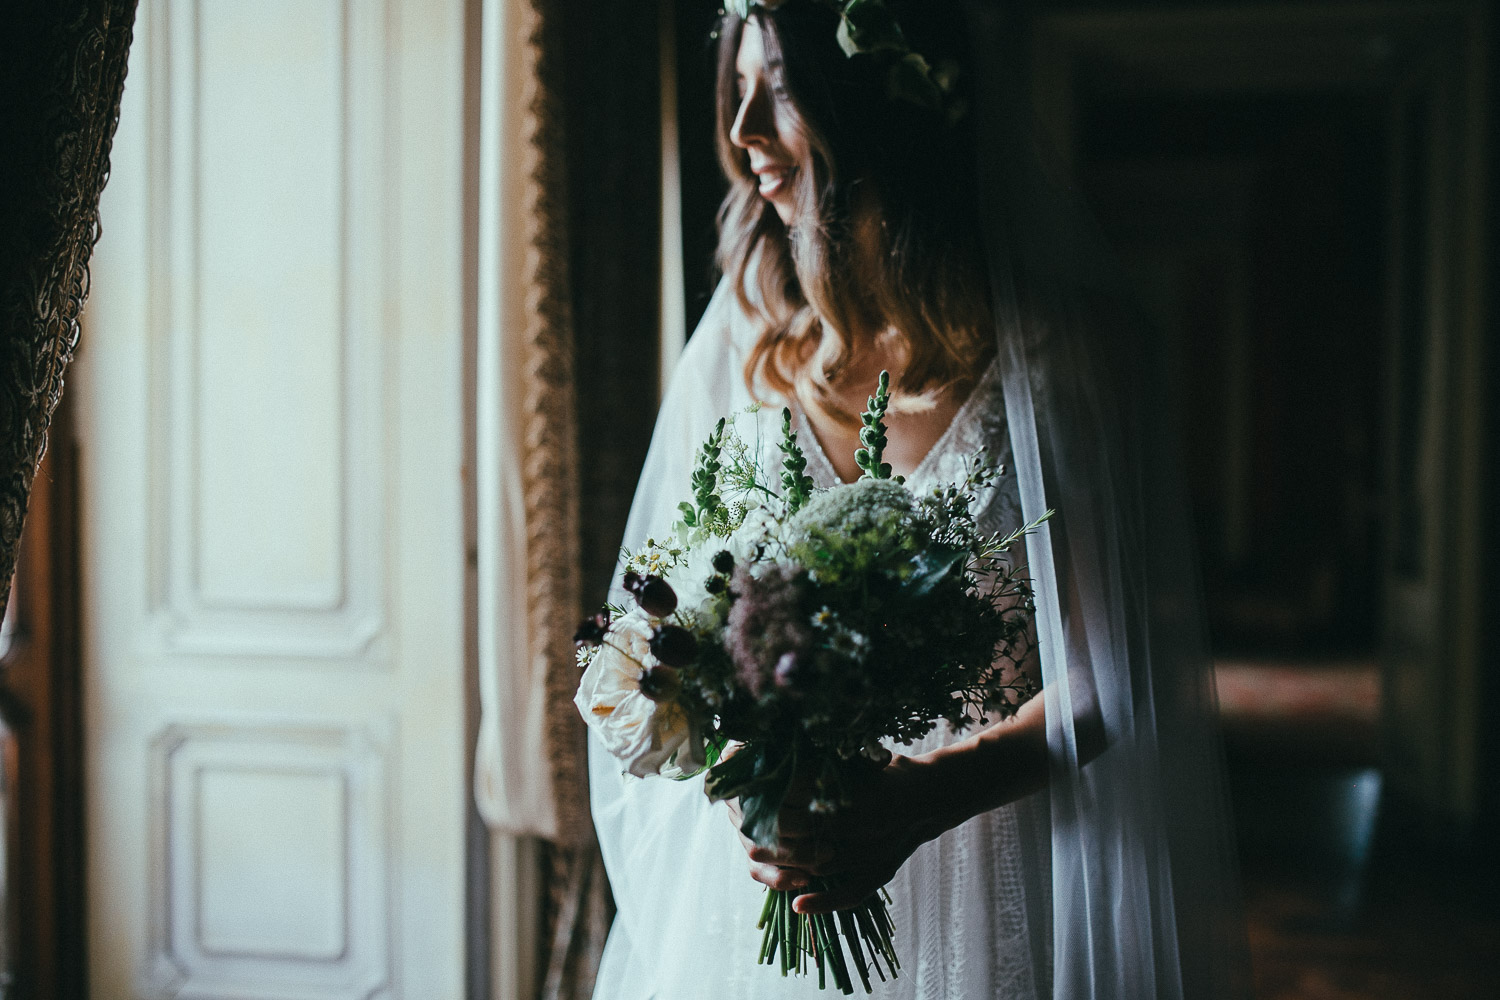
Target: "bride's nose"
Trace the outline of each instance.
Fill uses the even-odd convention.
[[[747,149],[752,146],[770,144],[776,137],[774,106],[764,85],[758,81],[749,85],[741,102],[730,132],[730,140],[735,146]]]

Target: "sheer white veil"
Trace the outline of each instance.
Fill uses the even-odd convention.
[[[1217,726],[1217,711],[1189,515],[1180,474],[1163,349],[1077,196],[1050,177],[1039,152],[1038,132],[1013,72],[1007,20],[991,3],[972,8],[982,206],[1015,474],[1027,520],[1050,508],[1058,513],[1026,542],[1034,585],[1050,755],[1050,885],[1055,998],[1221,998],[1248,994],[1243,922]]]
[[[1077,197],[1047,175],[1018,81],[1008,21],[993,3],[967,3],[976,60],[973,78],[982,203],[974,208],[984,227],[1015,476],[1027,520],[1050,508],[1058,513],[1026,542],[1035,591],[1051,764],[1050,787],[1025,804],[1025,815],[1039,817],[1039,836],[1021,839],[1024,894],[1039,994],[1062,1000],[1215,1000],[1248,995],[1242,920],[1195,560],[1158,343]],[[595,827],[621,910],[598,996],[614,999],[750,995],[734,976],[756,976],[753,933],[748,953],[696,954],[681,939],[719,921],[728,901],[759,896],[727,818],[692,785],[620,778],[617,764],[595,744],[590,751]],[[732,291],[721,284],[668,391],[625,537],[629,548],[671,523],[697,447],[715,420],[750,401],[738,377],[749,337]],[[814,996],[816,984],[787,982],[782,989]],[[733,372],[725,383],[706,383],[699,372]]]

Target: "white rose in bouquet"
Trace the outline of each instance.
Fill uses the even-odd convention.
[[[655,700],[642,690],[642,680],[649,674],[673,670],[660,664],[649,648],[654,625],[646,613],[636,608],[611,624],[604,642],[594,651],[582,676],[575,702],[588,725],[596,733],[610,754],[625,764],[628,773],[641,777],[698,769],[703,764],[695,750],[699,748],[691,721],[674,699]],[[672,760],[685,747],[682,761]]]

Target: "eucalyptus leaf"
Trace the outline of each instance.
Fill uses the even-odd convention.
[[[741,831],[760,846],[774,846],[778,832],[778,817],[796,768],[796,747],[774,746],[751,742],[742,746],[732,755],[710,768],[705,779],[705,790],[711,801],[738,797],[743,818]]]
[[[906,582],[906,590],[914,597],[922,597],[928,594],[955,569],[963,564],[968,554],[964,549],[938,546],[934,546],[920,552],[913,560],[915,570]]]
[[[837,41],[845,55],[851,58],[859,54],[861,50],[852,35],[848,19],[841,19],[836,32]]]
[[[703,746],[703,761],[701,765],[689,771],[673,776],[672,780],[681,781],[691,780],[707,771],[717,763],[725,746],[725,741],[711,739]],[[680,753],[673,758],[674,763],[679,761]]]
[[[940,60],[929,72],[929,76],[942,92],[951,93],[956,86],[961,73],[961,68],[958,62],[950,58]]]
[[[925,107],[940,108],[944,94],[932,77],[930,68],[925,59],[918,53],[909,53],[891,67],[888,79],[888,94],[892,100],[899,100]]]
[[[779,832],[779,814],[785,801],[795,769],[796,754],[794,749],[779,760],[772,769],[757,777],[748,790],[740,795],[742,815],[741,832],[760,847],[775,847]]]
[[[850,0],[843,9],[838,41],[847,55],[885,51],[904,53],[910,50],[898,23],[883,0]]]
[[[762,748],[754,743],[740,748],[737,752],[721,760],[709,769],[705,782],[705,791],[711,801],[738,797],[753,779],[756,766],[763,754]]]
[[[721,739],[715,739],[708,742],[705,749],[705,758],[706,768],[710,768],[719,762],[728,741]]]
[[[784,784],[778,789],[770,789],[760,792],[748,792],[740,796],[742,815],[741,832],[760,847],[773,847],[777,842],[779,827],[779,814],[788,785]]]

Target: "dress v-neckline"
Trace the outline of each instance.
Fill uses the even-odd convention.
[[[905,477],[907,482],[920,486],[924,475],[930,475],[930,467],[938,461],[953,437],[960,433],[974,418],[974,410],[988,394],[989,384],[999,374],[999,358],[998,353],[990,362],[942,433],[929,448],[915,467]],[[792,405],[799,436],[810,445],[804,450],[815,469],[814,480],[821,479],[824,487],[850,483],[839,475],[816,432],[800,406]]]

